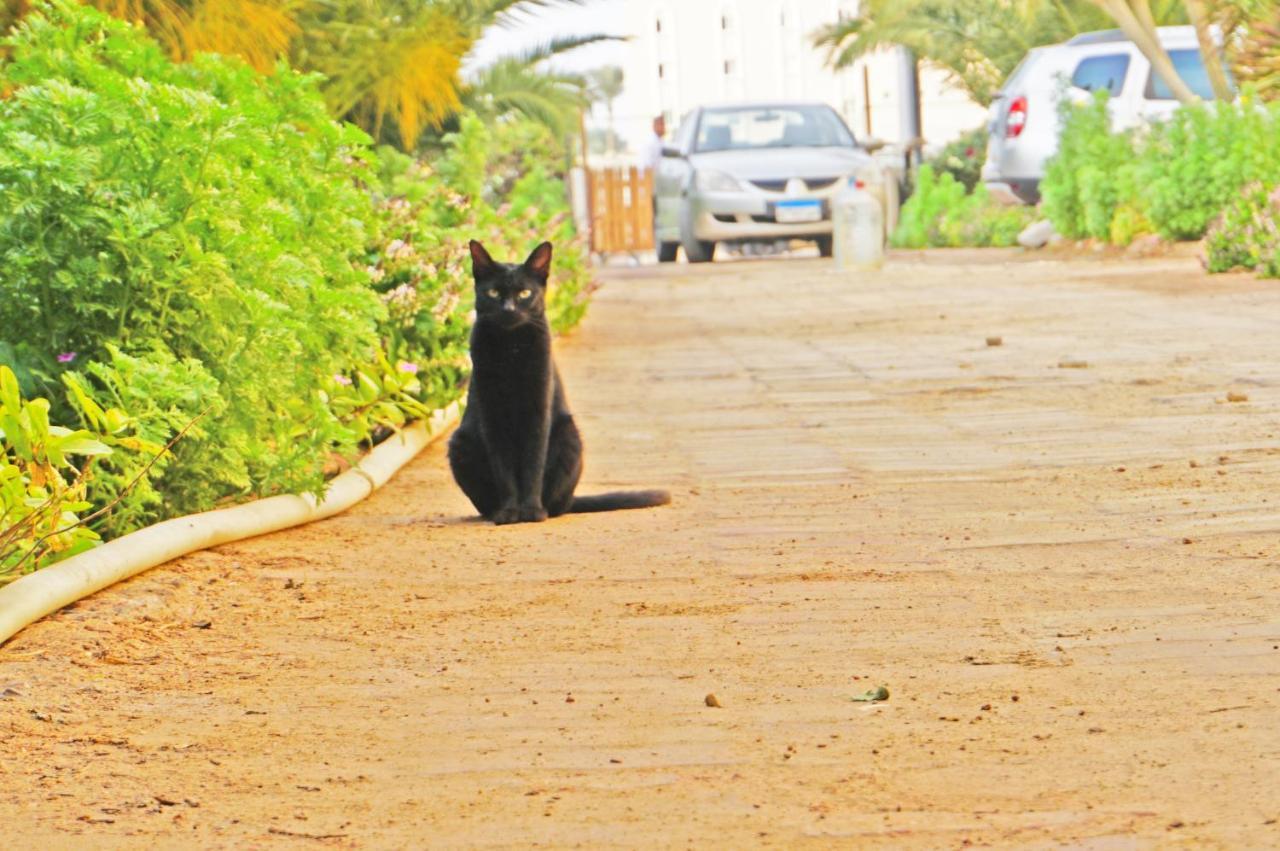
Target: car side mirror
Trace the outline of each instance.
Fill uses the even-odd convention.
[[[661,150],[661,153],[664,158],[683,158],[684,156],[683,152],[678,148],[671,146],[664,145]]]
[[[887,146],[887,142],[881,139],[876,138],[872,138],[863,141],[861,144],[862,148],[869,154],[873,154]]]

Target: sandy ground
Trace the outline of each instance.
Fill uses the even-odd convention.
[[[436,445],[369,502],[334,520],[188,557],[103,593],[31,628],[0,650],[0,823],[4,848],[609,846],[794,847],[1280,848],[1280,492],[1280,361],[1275,354],[1280,288],[1241,277],[1202,277],[1193,260],[1073,261],[969,251],[899,256],[877,276],[843,280],[817,259],[612,271],[584,327],[557,352],[589,448],[584,492],[623,486],[671,486],[672,507],[498,528],[471,521]],[[891,698],[871,705],[851,699],[883,684]]]

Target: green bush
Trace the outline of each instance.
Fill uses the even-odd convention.
[[[1111,236],[1113,219],[1121,203],[1133,197],[1135,154],[1132,133],[1111,133],[1106,90],[1101,90],[1087,104],[1077,105],[1064,98],[1062,112],[1062,130],[1057,153],[1048,163],[1040,186],[1044,213],[1059,234],[1074,239],[1089,237],[1106,240]]]
[[[1141,233],[1156,233],[1169,240],[1197,240],[1228,205],[1238,204],[1243,188],[1255,182],[1270,185],[1280,180],[1280,106],[1260,107],[1246,92],[1237,102],[1180,107],[1167,121],[1156,123],[1140,132],[1111,132],[1104,90],[1086,105],[1063,104],[1063,128],[1057,153],[1048,163],[1042,184],[1043,208],[1059,233],[1071,238],[1090,237],[1122,246]]]
[[[185,429],[183,440],[202,446],[203,453],[214,456],[208,463],[229,468],[238,463],[230,448],[208,440],[210,424],[222,420],[229,405],[220,392],[218,380],[195,358],[180,360],[162,347],[131,357],[113,343],[107,343],[105,360],[85,363],[83,369],[62,374],[68,400],[81,422],[103,438],[116,451],[96,464],[88,483],[88,493],[97,506],[111,506],[95,521],[95,528],[107,538],[125,534],[171,514],[174,502],[206,508],[197,495],[186,496],[185,489],[191,485],[185,474],[191,466],[186,452],[175,454],[163,452],[166,444]],[[126,422],[112,422],[104,410],[129,411]]]
[[[1253,270],[1266,277],[1280,277],[1280,184],[1269,191],[1262,183],[1255,183],[1245,188],[1227,207],[1206,233],[1206,245],[1210,271],[1217,272],[1239,269]]]
[[[1161,236],[1176,240],[1199,239],[1225,206],[1234,201],[1245,186],[1255,181],[1272,182],[1280,179],[1280,107],[1259,107],[1247,94],[1240,101],[1180,108],[1168,121],[1155,125],[1140,152],[1136,173],[1147,215]]]
[[[1035,219],[1035,208],[1003,204],[992,198],[984,185],[978,184],[971,193],[949,173],[937,175],[931,166],[925,165],[918,170],[915,191],[900,212],[899,222],[892,239],[893,246],[908,248],[976,246],[1015,246],[1018,233]]]
[[[0,110],[0,329],[22,329],[21,339],[7,341],[48,388],[61,369],[56,356],[79,363],[109,358],[108,345],[200,365],[231,404],[205,418],[202,433],[180,443],[171,470],[158,485],[170,512],[197,511],[229,496],[320,488],[326,449],[344,441],[344,431],[320,393],[335,373],[373,354],[382,307],[351,259],[365,240],[373,208],[351,176],[366,151],[363,133],[329,119],[313,80],[282,67],[266,78],[236,60],[203,55],[191,64],[173,64],[141,31],[84,7],[61,1],[28,17],[7,41],[13,53],[0,82],[16,90]]]
[[[984,162],[989,135],[986,126],[981,126],[965,133],[948,144],[927,162],[937,174],[951,174],[954,179],[961,183],[967,192],[972,192],[979,186],[981,178],[981,169]]]
[[[84,498],[92,460],[112,455],[112,451],[99,434],[84,430],[73,430],[49,423],[50,403],[44,398],[23,399],[15,374],[7,367],[0,364],[0,584],[94,546],[99,538],[78,516],[92,505]],[[127,419],[121,411],[103,411],[104,420],[122,428]]]

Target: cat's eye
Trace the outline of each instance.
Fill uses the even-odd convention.
[[[491,298],[499,298],[499,291],[495,288],[491,288],[486,291],[486,295]]]
[[[531,297],[532,293],[531,289],[525,289],[519,292],[518,297],[523,300]]]

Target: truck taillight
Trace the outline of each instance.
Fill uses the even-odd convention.
[[[1006,120],[1006,138],[1017,138],[1025,127],[1027,116],[1027,98],[1020,95],[1011,102]]]

